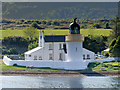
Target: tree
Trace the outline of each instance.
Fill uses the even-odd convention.
[[[53,20],[52,22],[52,26],[53,25],[59,26],[61,24],[57,21]]]
[[[38,30],[39,26],[37,23],[37,22],[33,22],[31,25],[31,27],[37,28]]]
[[[115,37],[111,42],[109,46],[109,47],[113,47],[115,45],[116,41]]]
[[[111,32],[112,39],[115,38],[117,39],[118,36],[120,36],[120,21],[119,17],[117,17],[113,20],[114,24],[114,25],[112,33]]]
[[[26,38],[27,38],[31,41],[34,41],[32,40],[39,36],[39,34],[36,28],[32,27],[28,27],[24,29],[23,32]]]
[[[28,50],[30,50],[34,48],[38,47],[38,42],[32,42],[34,43],[30,43],[28,46]]]
[[[9,50],[9,54],[18,54],[18,51],[17,53],[16,48],[10,48]]]
[[[104,38],[101,36],[94,36],[90,35],[87,37],[85,37],[85,41],[83,43],[83,47],[92,51],[96,53],[99,52],[103,51],[105,48],[106,47]]]
[[[99,23],[95,23],[93,26],[97,28],[100,28],[100,24]]]
[[[108,43],[110,43],[114,38],[117,39],[118,37],[119,35],[120,37],[120,21],[119,17],[116,16],[114,20],[111,21],[114,23],[114,26],[112,30],[108,39]]]
[[[113,39],[110,44],[109,47],[109,55],[113,57],[120,57],[120,35],[117,39]]]
[[[51,21],[49,21],[48,20],[47,25],[51,25]]]
[[[105,26],[106,30],[107,29],[111,28],[109,27],[109,23],[106,23]]]

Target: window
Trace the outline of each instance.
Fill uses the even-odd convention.
[[[53,48],[52,44],[49,44],[49,50],[52,50]]]
[[[62,60],[62,53],[60,53],[59,56],[59,60]]]
[[[31,55],[28,56],[31,57]]]
[[[34,60],[37,60],[37,56],[34,56]]]
[[[53,55],[51,54],[49,54],[49,60],[53,60]]]
[[[62,44],[59,44],[59,48],[61,51],[62,47]]]
[[[63,45],[63,49],[65,53],[66,54],[67,54],[67,50],[65,42]]]
[[[39,60],[42,60],[42,56],[39,56]]]
[[[83,55],[83,60],[85,60],[85,55]]]
[[[87,55],[87,59],[90,59],[90,55],[88,53]]]

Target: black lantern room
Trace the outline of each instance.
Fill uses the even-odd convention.
[[[70,31],[70,34],[80,34],[80,25],[76,23],[76,19],[78,18],[75,18],[73,23],[71,23],[69,27]]]

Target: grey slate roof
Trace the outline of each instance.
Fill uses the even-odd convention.
[[[46,43],[47,42],[65,42],[65,36],[67,35],[45,35],[44,39]]]

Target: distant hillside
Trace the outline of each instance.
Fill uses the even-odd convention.
[[[84,19],[83,18],[87,19],[86,18],[92,19],[101,18],[107,17],[105,18],[113,18],[116,14],[117,16],[117,3],[115,2],[89,2],[91,3],[85,2],[87,3],[81,2],[74,3],[72,2],[15,2],[4,2],[3,5],[3,18],[14,19],[70,19],[76,17],[80,19],[80,18]]]

